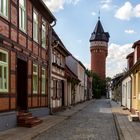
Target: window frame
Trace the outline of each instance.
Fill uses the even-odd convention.
[[[1,87],[0,92],[5,92],[3,93],[9,92],[9,62],[8,58],[9,58],[8,52],[4,51],[5,50],[0,50],[0,52],[6,55],[6,62],[0,61],[0,65],[2,68],[2,89]],[[4,68],[7,68],[6,74],[6,78],[7,88],[4,88],[4,78],[5,80],[4,75]]]
[[[20,4],[20,0],[19,1],[19,29],[23,31],[24,32],[26,32],[27,28],[27,22],[26,24],[27,20],[27,14],[26,16],[27,11],[26,4],[26,0],[24,0],[25,5],[24,6]],[[20,16],[20,14],[24,15],[22,14],[24,13],[25,14],[25,18]],[[24,27],[22,27],[23,25],[24,23]],[[21,9],[21,13],[20,12]],[[23,23],[23,21],[24,21],[24,22]],[[21,22],[22,22],[22,23],[21,24]]]
[[[41,92],[44,96],[46,94],[46,70],[47,69],[43,68],[41,70],[42,74],[41,75],[42,80],[41,84]],[[44,91],[42,90],[43,88],[43,84],[44,84]],[[45,83],[43,83],[43,79],[44,79],[44,81]],[[44,75],[43,73],[44,70]]]
[[[0,11],[0,15],[5,18],[8,19],[9,19],[9,0],[0,0],[0,7],[1,5]],[[3,4],[2,6],[2,2],[6,1],[5,2],[6,2],[6,7],[4,7],[4,2]],[[6,13],[4,13],[4,12],[6,8]]]
[[[39,16],[38,12],[34,9],[33,8],[33,40],[38,43],[39,41],[39,37],[38,33],[39,29]],[[34,14],[36,14],[37,18],[37,20],[35,22]],[[37,27],[36,31],[34,31],[36,29],[34,28]],[[36,37],[35,35],[36,32]],[[35,26],[35,25],[36,25],[37,26]]]
[[[41,33],[42,37],[41,35],[41,39],[42,43],[41,41],[42,45],[42,48],[46,48],[46,23],[45,19],[42,18],[42,29]],[[42,35],[45,35],[45,39],[43,41],[44,36]],[[44,24],[45,24],[45,25],[44,26]],[[45,27],[45,28],[44,29],[44,27]],[[43,42],[44,42],[44,43],[43,44]]]
[[[33,87],[33,94],[38,94],[38,65],[37,64],[33,64],[33,83],[32,81]],[[37,76],[37,86],[35,91],[34,88],[35,90],[34,86],[34,76]],[[34,71],[34,67],[36,67],[37,71],[35,73]]]

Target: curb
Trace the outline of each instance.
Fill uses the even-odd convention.
[[[115,126],[119,140],[125,140],[121,129],[119,125],[118,120],[116,114],[112,112],[115,125]]]
[[[115,125],[116,130],[118,137],[119,140],[125,140],[124,136],[123,135],[122,131],[119,124],[116,114],[112,111],[113,118]],[[112,105],[110,100],[109,104],[110,102],[111,111],[112,109]]]

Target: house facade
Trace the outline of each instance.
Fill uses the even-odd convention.
[[[139,114],[140,110],[140,42],[139,40],[137,41],[133,44],[132,48],[134,48],[134,51],[127,56],[127,58],[128,70],[123,79],[122,84],[122,105],[129,109],[130,109],[130,110],[133,114],[135,113],[140,116]]]
[[[83,64],[78,60],[71,55],[66,58],[66,63],[69,69],[78,77],[79,81],[80,81],[78,85],[76,85],[75,90],[75,103],[78,103],[84,101],[86,97],[84,96],[86,95],[85,92],[85,68]]]
[[[51,47],[55,46],[52,49],[52,68],[51,85],[51,107],[53,112],[59,111],[60,110],[64,107],[68,105],[67,83],[67,79],[65,75],[65,74],[66,57],[70,54],[63,44],[59,37],[58,36],[53,29],[52,38],[52,43],[54,43],[56,44]]]
[[[121,74],[118,74],[112,79],[111,84],[111,92],[112,96],[111,94],[112,101],[113,100],[117,102],[120,102],[121,104],[122,100],[122,81],[123,73],[119,73]]]
[[[123,106],[130,110],[131,108],[132,98],[131,100],[132,94],[132,78],[130,72],[129,74],[129,70],[133,67],[134,63],[134,58],[133,60],[134,56],[134,52],[131,53],[126,57],[127,61],[127,67],[128,71],[124,76],[122,82],[122,106]]]
[[[140,41],[138,41],[134,43],[132,47],[133,49],[134,47],[134,59],[133,57],[134,61],[134,64],[132,68],[130,70],[131,75],[132,79],[132,102],[131,109],[132,113],[135,113],[136,111],[140,112]]]
[[[130,105],[131,101],[131,88],[132,90],[131,85],[131,81],[132,83],[131,78],[129,75],[125,77],[122,81],[122,106],[123,106],[130,110],[130,106],[131,104]]]
[[[70,69],[70,67],[69,69],[67,65],[66,64],[66,69],[65,73],[67,80],[67,106],[70,107],[73,105],[75,105],[76,101],[76,90],[78,85],[80,81],[78,78],[78,76],[73,73]]]
[[[48,90],[47,86],[48,64],[48,56],[47,52],[49,44],[49,29],[51,28],[50,24],[56,20],[49,10],[41,0],[5,0],[0,2],[1,7],[0,12],[0,113],[0,119],[2,120],[0,123],[0,130],[6,129],[17,125],[17,112],[24,111],[31,111],[34,115],[38,116],[42,116],[48,114]]]

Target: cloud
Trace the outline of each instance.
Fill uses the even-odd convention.
[[[112,0],[102,0],[100,1],[101,5],[101,9],[110,10],[112,9]]]
[[[113,77],[115,75],[121,72],[123,72],[123,70],[127,67],[127,63],[126,56],[133,51],[131,42],[130,44],[128,44],[120,45],[112,43],[109,46],[108,50],[107,65],[107,76]]]
[[[129,20],[133,17],[138,17],[136,18],[140,17],[140,4],[138,4],[134,7],[128,0],[127,2],[125,2],[123,6],[118,9],[115,14],[115,17],[122,20]]]
[[[70,4],[77,5],[77,3],[81,0],[56,0],[58,1],[54,0],[43,0],[44,2],[52,12],[58,12],[59,10],[63,10],[64,9],[64,5],[66,4]]]
[[[123,31],[127,34],[132,34],[136,33],[133,29],[130,29]]]
[[[92,11],[94,12],[90,13],[94,16],[96,15],[96,12]]]

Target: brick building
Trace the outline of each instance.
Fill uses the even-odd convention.
[[[48,60],[49,33],[49,29],[51,28],[51,23],[55,22],[55,18],[48,9],[42,1],[43,0],[1,0],[0,3],[1,7],[0,8],[0,113],[0,120],[4,120],[0,122],[0,130],[6,129],[15,126],[17,123],[17,112],[24,111],[29,111],[33,113],[33,115],[42,116],[48,113],[48,90],[47,86]]]
[[[101,23],[100,19],[99,19],[93,32],[90,39],[90,44],[91,60],[91,70],[95,73],[99,75],[101,79],[105,79],[106,71],[106,59],[108,52],[108,47],[109,37],[110,37],[108,32],[104,32],[104,30]]]

